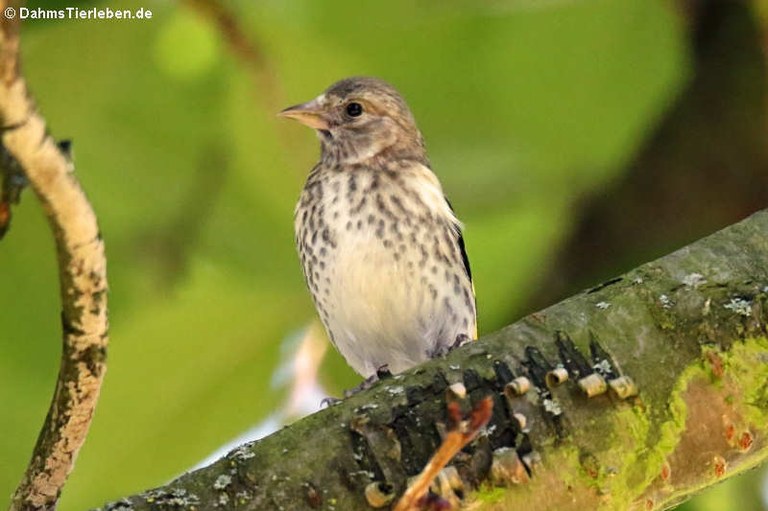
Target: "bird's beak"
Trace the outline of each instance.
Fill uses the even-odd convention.
[[[317,98],[308,102],[287,108],[279,112],[278,116],[294,119],[307,126],[319,130],[329,130],[329,125],[325,113]]]

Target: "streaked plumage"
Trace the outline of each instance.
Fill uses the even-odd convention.
[[[368,378],[384,365],[395,374],[450,348],[461,340],[476,338],[476,310],[470,270],[458,221],[444,196],[440,183],[430,169],[423,142],[410,110],[394,88],[375,78],[351,78],[337,82],[315,100],[284,110],[281,115],[294,118],[317,130],[322,145],[321,161],[311,170],[295,212],[296,241],[306,281],[331,340],[353,369]]]

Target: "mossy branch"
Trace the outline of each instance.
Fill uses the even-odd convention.
[[[384,381],[338,405],[316,413],[264,439],[240,447],[207,468],[186,474],[168,485],[106,505],[105,510],[218,509],[321,509],[352,510],[370,509],[368,501],[387,507],[404,491],[408,477],[418,473],[438,446],[446,417],[446,396],[463,387],[468,391],[467,408],[489,394],[495,403],[487,431],[456,457],[440,487],[473,503],[472,509],[580,510],[587,509],[663,509],[711,484],[760,464],[768,457],[768,311],[768,210],[709,237],[571,298],[402,375]]]
[[[0,1],[0,10],[4,11],[0,24],[0,118],[2,122],[2,146],[21,169],[43,207],[51,227],[57,249],[62,313],[63,344],[61,362],[54,396],[27,470],[12,499],[10,510],[55,510],[59,495],[87,433],[105,372],[105,358],[107,342],[106,258],[95,215],[74,174],[67,144],[58,144],[47,134],[45,122],[31,99],[19,66],[19,17],[11,18],[5,8],[18,8],[18,3]]]

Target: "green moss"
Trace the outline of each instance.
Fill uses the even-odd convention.
[[[629,490],[626,499],[620,499],[621,502],[629,503],[634,489],[641,486],[649,477],[648,467],[652,465],[646,457],[645,449],[640,447],[645,445],[651,428],[651,421],[639,406],[635,406],[617,411],[615,434],[622,437],[615,445],[632,445],[636,447],[624,454],[630,454],[619,457],[619,463],[614,474],[605,474],[611,476],[608,481],[614,494],[619,490],[625,488]],[[646,470],[642,470],[644,466]]]
[[[736,404],[741,403],[740,411],[752,426],[766,431],[768,422],[768,372],[768,338],[764,337],[746,339],[743,343],[734,344],[729,352],[725,353],[723,356],[726,375],[737,380],[739,388],[744,391],[744,400],[735,399]]]
[[[544,462],[555,466],[562,467],[562,471],[558,474],[562,482],[568,486],[585,485],[588,487],[596,485],[594,478],[588,474],[588,468],[584,466],[585,460],[583,454],[574,446],[568,446],[565,445],[558,447],[557,455]],[[588,465],[591,462],[585,461]]]
[[[725,390],[727,382],[733,381],[738,389],[745,389],[745,406],[738,410],[747,416],[752,425],[768,423],[768,407],[762,406],[768,398],[768,387],[765,383],[768,372],[768,340],[762,338],[733,343],[728,351],[707,349],[681,372],[665,403],[630,406],[620,406],[612,415],[609,436],[611,445],[631,445],[635,447],[616,456],[608,450],[591,454],[559,445],[556,457],[548,459],[548,464],[557,460],[560,480],[570,487],[592,487],[602,494],[610,494],[611,507],[628,508],[652,483],[659,475],[663,464],[677,448],[685,431],[688,412],[685,396],[692,381],[707,381],[719,392]],[[483,486],[475,495],[480,502],[493,504],[501,501],[505,493],[504,489]],[[719,377],[710,360],[709,350],[722,361],[726,375]],[[608,426],[597,421],[593,425],[598,428]],[[659,423],[658,428],[651,428],[654,422]],[[587,467],[584,460],[593,460]],[[662,414],[658,418],[652,414]],[[575,444],[579,439],[573,438]]]
[[[745,392],[744,400],[733,400],[744,404],[737,409],[753,427],[765,427],[768,422],[768,409],[765,405],[768,398],[768,339],[760,338],[733,343],[728,351],[715,350],[714,354],[722,361],[724,373],[720,378],[713,368],[710,356],[705,352],[681,372],[671,392],[664,408],[659,405],[625,407],[615,410],[609,435],[611,445],[632,445],[635,449],[623,451],[619,457],[607,451],[579,456],[576,450],[558,448],[558,466],[575,468],[560,470],[562,481],[570,486],[595,487],[601,494],[611,494],[611,507],[628,508],[649,486],[659,475],[663,464],[676,449],[685,431],[688,412],[685,396],[692,381],[710,382],[719,393],[730,385]],[[591,458],[591,471],[582,460]],[[664,418],[653,418],[652,413],[662,413]],[[652,428],[653,422],[661,422],[656,430]],[[711,483],[702,481],[701,488]]]
[[[504,499],[507,490],[506,489],[488,485],[484,485],[476,492],[473,495],[477,500],[485,504],[494,504],[500,502]]]

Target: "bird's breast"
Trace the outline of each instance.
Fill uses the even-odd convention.
[[[318,303],[330,312],[355,314],[365,313],[372,321],[377,314],[391,313],[395,309],[405,306],[415,298],[412,279],[417,277],[419,269],[425,267],[429,254],[426,248],[430,241],[428,233],[436,219],[425,205],[417,203],[401,183],[393,182],[391,177],[377,175],[372,172],[355,172],[328,176],[322,184],[309,184],[297,209],[296,224],[297,240],[306,276]]]
[[[468,278],[464,272],[452,230],[452,217],[445,216],[429,202],[434,194],[442,198],[441,190],[418,190],[419,181],[409,182],[399,174],[362,172],[328,174],[320,183],[309,181],[296,210],[297,243],[306,279],[322,319],[333,341],[352,366],[363,374],[375,371],[377,362],[388,363],[394,371],[426,358],[441,337],[455,336],[454,330],[470,323],[474,326],[474,303]]]

